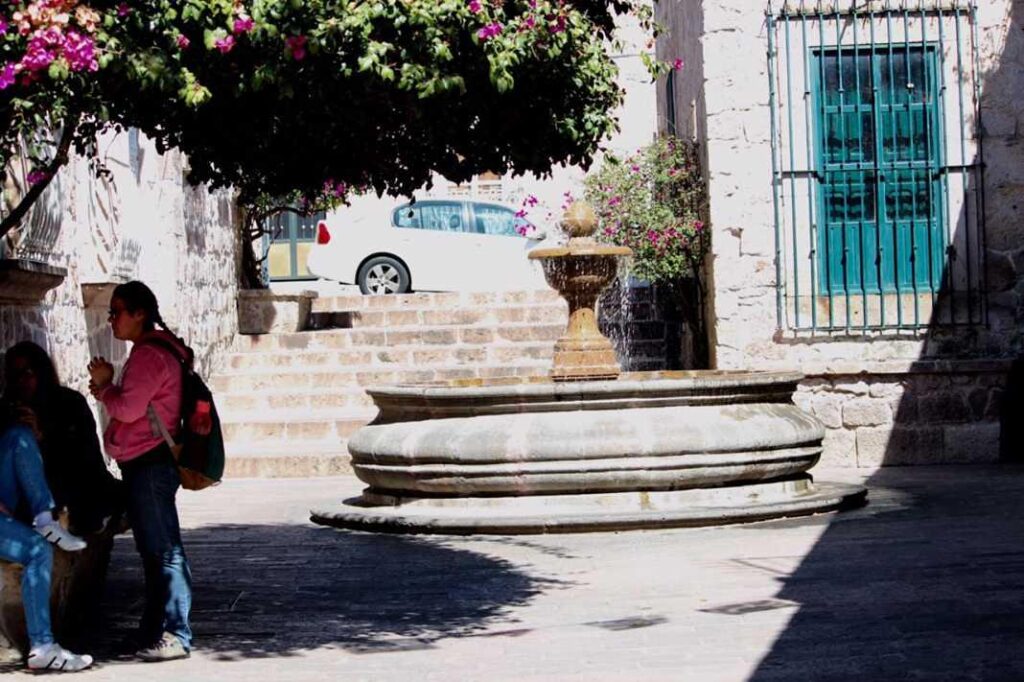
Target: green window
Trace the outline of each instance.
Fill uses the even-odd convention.
[[[814,102],[818,178],[817,202],[819,222],[816,266],[820,290],[830,293],[937,291],[942,281],[945,247],[942,209],[943,169],[936,51],[933,46],[897,44],[864,48],[820,49],[813,52],[811,61]]]

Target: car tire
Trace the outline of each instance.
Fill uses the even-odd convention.
[[[363,294],[400,294],[408,292],[410,288],[410,276],[406,266],[396,259],[389,256],[376,256],[366,261],[359,269],[357,276],[357,282]]]

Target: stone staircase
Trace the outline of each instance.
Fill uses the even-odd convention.
[[[313,302],[309,331],[240,336],[222,371],[209,379],[222,419],[228,453],[227,477],[317,476],[350,472],[347,438],[377,413],[365,387],[401,383],[547,374],[553,353],[553,342],[564,332],[567,316],[566,305],[553,290],[532,292],[458,293],[424,293],[394,296],[351,295],[319,298]]]

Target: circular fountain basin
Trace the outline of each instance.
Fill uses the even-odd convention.
[[[546,378],[471,380],[370,389],[381,414],[348,441],[354,473],[369,486],[361,497],[346,501],[341,509],[314,513],[314,521],[342,527],[411,532],[526,533],[722,523],[826,511],[863,499],[864,489],[814,484],[807,472],[820,458],[824,426],[791,402],[801,375],[797,373],[702,372],[625,373],[615,381],[553,382]]]

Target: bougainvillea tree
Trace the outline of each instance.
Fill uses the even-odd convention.
[[[502,173],[546,173],[559,162],[588,166],[600,140],[616,128],[612,112],[622,97],[608,48],[615,11],[643,11],[635,0],[140,0],[38,0],[8,3],[0,11],[0,162],[18,158],[32,167],[24,202],[40,192],[74,145],[86,152],[98,129],[107,125],[134,126],[153,138],[160,149],[178,148],[188,155],[191,181],[235,188],[243,204],[265,203],[268,197],[300,197],[312,204],[343,199],[350,187],[404,195],[429,182],[434,171],[458,182],[484,170]],[[3,233],[25,215],[18,207],[3,217]]]

